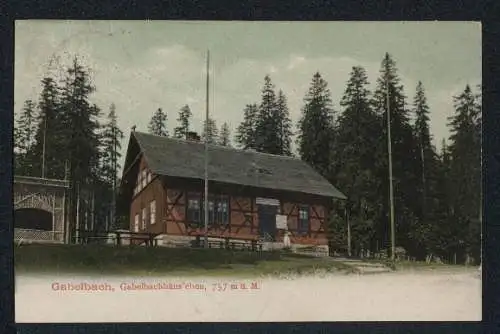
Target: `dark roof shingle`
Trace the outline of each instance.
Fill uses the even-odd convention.
[[[208,175],[209,180],[256,187],[291,191],[336,198],[345,199],[344,195],[306,163],[300,159],[294,158],[229,148],[221,146],[209,145],[208,153],[209,161]],[[188,141],[137,132],[133,133],[145,157],[151,171],[156,174],[175,177],[204,179],[204,143]]]

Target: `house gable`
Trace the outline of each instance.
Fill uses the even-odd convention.
[[[163,222],[163,217],[165,202],[164,180],[151,172],[146,159],[143,154],[140,159],[136,162],[137,167],[132,170],[136,171],[133,175],[134,177],[133,190],[129,208],[130,222],[130,230],[138,232],[142,232],[147,231],[157,233],[163,232],[164,225]]]

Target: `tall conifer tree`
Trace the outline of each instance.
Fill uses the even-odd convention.
[[[480,188],[481,176],[481,147],[480,136],[478,136],[480,111],[477,98],[468,84],[462,93],[454,98],[455,108],[455,113],[450,119],[451,134],[449,148],[451,159],[450,177],[453,181],[452,200],[453,211],[456,222],[456,247],[455,252],[459,258],[463,258],[467,252],[477,260],[479,256],[480,229],[479,212],[481,200]]]
[[[63,83],[60,110],[63,129],[60,134],[64,144],[63,149],[59,154],[62,161],[69,160],[69,177],[71,190],[70,195],[70,205],[71,231],[76,227],[77,194],[88,193],[90,189],[100,177],[96,174],[99,170],[98,166],[100,158],[99,151],[99,136],[98,132],[100,128],[98,121],[100,110],[96,105],[91,104],[90,97],[95,90],[88,72],[75,56],[72,64],[67,70]]]
[[[111,185],[118,180],[118,172],[120,169],[119,161],[121,157],[121,142],[124,137],[123,131],[118,126],[116,111],[116,107],[114,103],[111,103],[105,124],[104,123],[101,140],[102,150],[101,162],[102,168],[102,178],[110,185]]]
[[[104,125],[101,140],[102,149],[101,160],[101,183],[104,189],[105,194],[100,194],[103,199],[100,203],[106,203],[104,212],[109,218],[109,226],[115,222],[116,214],[116,208],[118,193],[118,175],[121,167],[119,161],[121,157],[121,142],[125,136],[122,131],[118,126],[116,111],[116,107],[113,102],[110,107],[106,122]],[[118,226],[112,226],[112,228],[116,228]]]
[[[278,154],[283,155],[289,156],[292,154],[291,149],[291,138],[292,134],[291,125],[291,121],[287,104],[287,100],[285,95],[282,90],[279,90],[276,105],[276,109],[274,115],[278,129]]]
[[[377,174],[381,181],[379,191],[383,200],[381,208],[379,224],[379,238],[389,250],[391,245],[389,191],[389,170],[388,165],[389,155],[387,141],[388,137],[387,126],[387,94],[389,94],[389,102],[391,125],[392,162],[394,199],[394,219],[396,231],[396,243],[410,252],[417,250],[409,238],[410,228],[415,222],[417,209],[413,199],[418,197],[417,182],[418,174],[415,166],[418,166],[416,155],[417,148],[412,127],[409,121],[409,112],[406,107],[404,91],[399,79],[395,62],[387,52],[381,64],[380,72],[373,98],[373,108],[382,120],[378,143]]]
[[[264,79],[264,86],[262,90],[262,98],[259,109],[256,126],[255,137],[255,147],[257,151],[273,154],[280,154],[279,134],[277,130],[279,126],[276,114],[277,103],[274,84],[273,84],[269,75],[266,75]]]
[[[244,119],[242,123],[238,126],[236,135],[235,140],[239,147],[243,149],[256,149],[256,131],[258,112],[258,106],[255,104],[247,104],[244,110]]]
[[[35,136],[35,143],[33,146],[32,151],[34,170],[38,171],[35,175],[41,177],[43,172],[45,177],[50,178],[63,179],[65,176],[65,163],[67,159],[65,143],[66,137],[62,137],[65,129],[62,123],[63,117],[60,100],[60,89],[52,77],[45,77],[42,81],[42,91],[39,100],[38,107],[39,113],[38,124]],[[61,158],[61,153],[65,155]]]
[[[432,137],[430,133],[429,118],[429,108],[422,83],[418,82],[413,103],[413,111],[415,118],[414,132],[417,143],[415,155],[418,162],[416,170],[419,176],[417,183],[417,188],[419,192],[420,205],[415,205],[415,212],[418,217],[418,221],[415,220],[410,233],[413,241],[422,252],[418,254],[420,259],[425,255],[431,252],[431,234],[434,229],[433,225],[438,224],[438,206],[437,206],[439,194],[438,188],[439,169],[437,155],[432,144]]]
[[[19,116],[14,133],[15,158],[16,174],[31,176],[37,176],[34,167],[34,163],[36,156],[33,155],[33,148],[36,142],[35,140],[35,136],[37,125],[36,104],[31,100],[27,100],[24,104],[23,108]]]
[[[301,158],[309,164],[325,177],[330,178],[331,175],[330,156],[326,153],[331,151],[334,122],[334,118],[331,95],[326,82],[321,76],[319,72],[314,74],[309,90],[304,99],[304,104],[301,117],[298,123],[298,135],[297,139],[298,149]]]
[[[374,242],[375,232],[374,225],[377,218],[377,209],[379,205],[379,195],[377,191],[379,181],[373,172],[375,168],[376,150],[376,142],[372,139],[377,137],[377,133],[380,129],[378,118],[371,108],[366,71],[361,67],[356,66],[352,69],[348,83],[340,104],[342,108],[335,137],[335,145],[332,149],[332,164],[336,164],[336,169],[333,178],[338,186],[350,200],[347,208],[352,228],[353,249],[356,253],[363,249],[375,250]]]

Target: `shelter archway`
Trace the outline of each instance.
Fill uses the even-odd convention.
[[[38,230],[49,231],[53,231],[53,213],[46,210],[41,209],[37,208],[21,208],[14,211],[14,224],[15,228],[22,229]]]
[[[23,240],[29,242],[55,242],[59,243],[67,240],[66,201],[67,192],[69,188],[69,182],[65,180],[48,179],[29,176],[24,176],[14,175],[13,191],[14,199],[13,203],[14,215],[14,240]]]

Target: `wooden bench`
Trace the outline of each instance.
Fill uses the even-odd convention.
[[[124,239],[128,240],[126,239],[130,240],[130,243],[129,243],[131,246],[133,241],[138,241],[139,243],[139,245],[143,243],[147,246],[157,246],[158,244],[158,240],[149,236],[129,236],[127,237],[121,237],[122,241]]]
[[[253,239],[243,238],[225,237],[221,237],[222,240],[208,240],[208,248],[218,248],[232,250],[245,250],[258,251],[256,250],[262,251],[262,243],[257,240]],[[195,247],[204,247],[204,240],[201,236],[197,236],[196,240],[194,240],[193,245]]]

